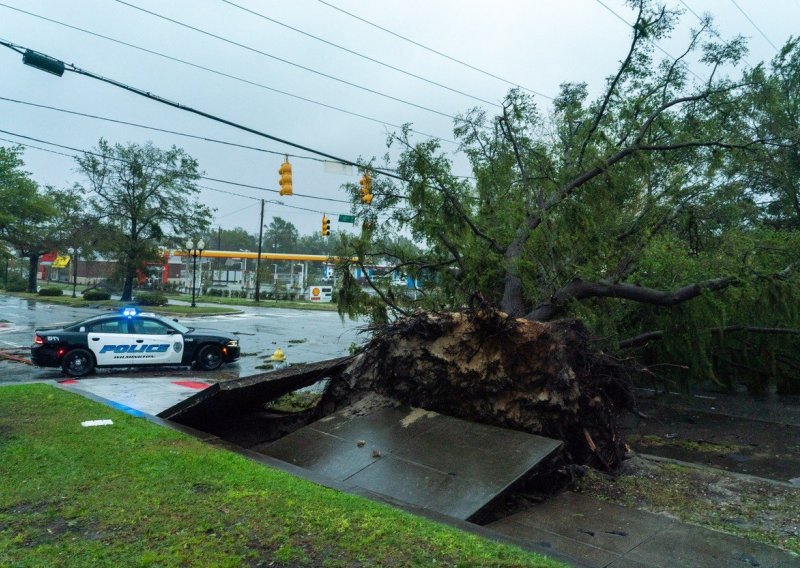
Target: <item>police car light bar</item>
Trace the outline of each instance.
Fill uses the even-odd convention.
[[[123,316],[130,317],[138,315],[139,312],[138,312],[137,308],[133,307],[124,307],[126,308],[122,308],[121,312]]]

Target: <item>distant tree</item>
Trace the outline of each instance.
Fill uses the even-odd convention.
[[[204,239],[209,249],[232,251],[255,251],[257,247],[257,236],[250,234],[244,229],[240,227],[232,229],[223,229],[211,230],[206,233]]]
[[[82,224],[82,202],[78,194],[71,191],[60,191],[48,186],[43,190],[20,169],[23,165],[18,148],[10,149],[0,148],[0,202],[3,206],[0,216],[0,238],[21,257],[29,260],[27,291],[35,293],[37,289],[37,275],[40,257],[44,254],[61,248],[65,249],[73,228]]]
[[[93,154],[87,153],[77,159],[80,171],[87,177],[90,208],[105,228],[105,241],[97,246],[117,257],[123,284],[122,301],[129,301],[132,297],[133,280],[139,272],[146,269],[146,262],[158,259],[158,246],[170,239],[174,242],[185,242],[186,237],[196,237],[208,231],[211,216],[209,208],[197,201],[199,190],[194,183],[199,177],[198,162],[176,146],[164,151],[149,143],[142,145],[128,143],[111,145],[102,138]]]
[[[295,226],[290,222],[286,221],[279,217],[274,217],[266,229],[264,236],[264,244],[263,248],[264,252],[281,253],[286,253],[295,252],[294,248],[298,242],[299,234]]]

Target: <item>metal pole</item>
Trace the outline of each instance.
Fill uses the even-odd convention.
[[[259,230],[258,253],[256,267],[255,293],[254,298],[255,302],[260,302],[260,264],[262,249],[264,219],[264,199],[262,199],[261,204],[260,223]]]
[[[77,249],[75,249],[73,269],[73,285],[72,298],[76,298],[77,271],[78,256]]]
[[[190,252],[193,258],[192,279],[192,298],[191,307],[196,308],[195,297],[196,268],[197,254],[197,249],[194,249]]]
[[[200,248],[199,251],[200,272],[200,279],[201,294],[203,289],[202,286],[202,253],[204,249]]]

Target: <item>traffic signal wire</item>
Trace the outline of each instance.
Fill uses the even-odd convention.
[[[12,6],[0,2],[0,6],[14,11],[111,42],[152,55],[246,84],[329,109],[386,126],[402,130],[403,126],[384,121],[380,119],[345,109],[286,91],[281,90],[270,86],[189,61],[147,48],[76,26],[35,13]],[[411,128],[410,132],[451,144],[458,145],[454,140],[440,137]],[[20,53],[24,52],[17,49],[11,48]]]
[[[70,158],[75,159],[76,155],[45,148],[27,143],[23,143],[5,138],[0,137],[0,141],[4,141],[12,144]],[[261,201],[261,198],[203,185],[195,184],[198,188],[256,201]],[[273,204],[288,208],[311,212],[316,214],[319,213],[324,213],[323,211],[287,204],[277,200],[267,199],[263,201]],[[213,180],[213,178],[202,178],[223,183],[230,183],[223,180]],[[112,157],[104,156],[108,158],[129,163],[124,160]],[[305,196],[314,199],[325,199],[309,196]],[[101,156],[100,154],[92,153],[92,155]],[[48,142],[41,142],[47,144],[52,144]],[[16,133],[11,135],[18,136]],[[333,213],[337,215],[342,213]]]
[[[376,64],[427,83],[472,99],[498,108],[502,108],[500,104],[480,97],[448,86],[434,80],[423,77],[414,73],[379,60],[307,32],[289,25],[259,12],[247,8],[229,0],[219,0],[222,2],[252,15],[288,29],[328,45]]]
[[[331,160],[302,155],[290,154],[280,151],[268,150],[263,148],[186,133],[112,118],[80,112],[52,106],[0,96],[0,101],[4,101],[68,114],[118,124],[159,132],[171,134],[194,139],[239,148],[246,149],[282,157],[287,156],[294,158],[314,161],[328,164]]]
[[[456,116],[415,103],[329,74],[271,54],[262,50],[235,41],[180,21],[130,3],[123,0],[115,0],[116,2],[174,24],[229,44],[303,70],[332,80],[369,93],[448,118],[456,121]]]
[[[779,48],[772,42],[769,38],[756,24],[750,17],[741,7],[735,0],[730,0],[731,2],[756,30],[762,37],[776,52],[780,52]]]
[[[618,13],[601,0],[594,0],[604,8],[629,27],[633,28],[634,26],[628,22],[625,18]],[[672,60],[677,62],[679,59],[673,56],[656,42],[652,40],[647,39],[655,48]],[[705,82],[706,80],[687,66],[685,70],[699,80]]]
[[[0,130],[0,132],[12,136],[68,150],[82,154],[86,154],[101,158],[108,159],[124,163],[131,163],[123,159],[77,148],[56,143],[4,130]],[[278,190],[221,179],[204,176],[198,176],[199,179],[240,187],[273,193],[278,193]],[[314,196],[305,194],[294,193],[295,196],[324,201],[350,204],[351,201],[332,198]],[[74,154],[68,154],[54,151],[42,148],[29,144],[12,141],[8,141],[12,143],[74,158],[78,157]]]
[[[554,98],[538,91],[523,86],[516,82],[501,77],[497,75],[437,50],[427,46],[356,15],[324,0],[317,0],[322,4],[375,28],[439,56],[458,64],[478,72],[484,75],[506,83],[512,86],[517,87],[533,94],[549,100],[554,100]]]
[[[97,80],[120,88],[141,96],[184,111],[192,113],[197,115],[277,142],[292,147],[361,169],[366,169],[365,165],[296,143],[241,124],[159,96],[130,85],[100,75],[80,68],[72,64],[64,63],[44,54],[40,54],[47,58],[57,61],[63,65],[65,70]],[[402,181],[406,181],[402,176],[377,168],[368,168],[374,174],[396,179]],[[16,51],[23,50],[34,51],[19,45],[0,39],[0,44]]]

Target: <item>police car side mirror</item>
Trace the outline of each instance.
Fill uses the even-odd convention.
[[[86,332],[86,328],[85,326],[81,326],[79,329],[79,332]]]
[[[175,322],[176,322],[180,321],[176,318],[173,318],[174,323]]]

